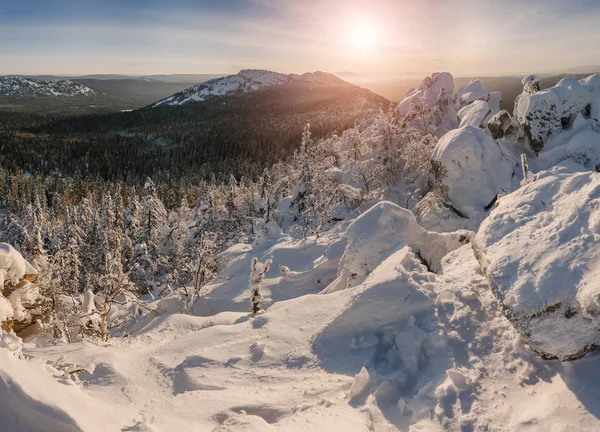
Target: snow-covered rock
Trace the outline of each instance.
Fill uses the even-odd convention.
[[[506,110],[502,110],[490,118],[487,124],[488,128],[491,133],[493,138],[496,139],[506,138],[512,141],[516,141],[522,134],[520,125],[516,118],[510,116],[510,115]]]
[[[419,225],[412,212],[387,201],[382,201],[375,205],[352,222],[348,227],[344,235],[346,242],[346,247],[338,268],[338,278],[327,287],[324,292],[331,292],[361,284],[365,279],[378,265],[395,251],[406,246],[410,247],[428,266],[434,272],[439,269],[441,259],[450,251],[455,249],[468,242],[470,237],[471,233],[464,230],[451,233],[439,233],[427,231]]]
[[[478,100],[461,108],[457,113],[460,123],[459,127],[471,126],[478,128],[484,128],[487,123],[486,120],[492,111],[487,101]]]
[[[531,93],[529,94],[535,93],[540,90],[540,84],[539,79],[537,76],[533,75],[528,75],[522,79],[523,88],[523,92],[526,93]]]
[[[427,230],[438,232],[450,232],[457,231],[461,229],[470,229],[471,224],[471,220],[461,215],[440,196],[429,191],[419,202],[416,209],[415,216],[419,224]]]
[[[546,142],[557,134],[562,130],[561,115],[561,103],[555,91],[548,89],[534,93],[530,93],[524,92],[518,96],[515,102],[515,106],[514,115],[522,126],[526,137],[532,150],[539,152],[544,146]]]
[[[456,109],[459,110],[464,107],[478,100],[486,101],[487,102],[490,97],[490,93],[486,90],[478,79],[474,79],[468,84],[462,87],[457,91],[456,98]]]
[[[0,243],[0,288],[4,286],[5,282],[9,282],[13,285],[17,284],[27,275],[37,275],[37,270],[28,262],[24,259],[20,253],[7,243]]]
[[[596,246],[600,240],[600,173],[582,171],[579,165],[569,162],[536,175],[535,181],[502,198],[499,205],[481,225],[473,247],[494,293],[505,309],[505,314],[532,348],[545,357],[564,360],[577,358],[600,346],[600,289],[598,282],[600,275],[600,249]]]
[[[395,108],[394,113],[403,127],[410,127],[423,128],[423,116],[430,126],[435,126],[445,132],[457,127],[456,112],[453,101],[454,82],[451,74],[446,72],[432,74],[431,77],[426,77],[418,89],[412,89],[407,92],[406,96]]]
[[[579,83],[585,88],[589,91],[592,92],[600,89],[600,77],[596,73],[585,78],[579,80]]]
[[[561,121],[564,126],[569,125],[580,112],[584,112],[590,103],[590,92],[585,89],[575,78],[567,77],[561,80],[552,90],[556,93],[561,105]]]
[[[436,146],[432,154],[432,161],[437,182],[444,196],[463,216],[478,219],[483,219],[486,209],[490,208],[499,192],[510,190],[511,180],[516,164],[510,161],[502,152],[501,148],[487,132],[481,129],[467,126],[449,132],[442,137]]]

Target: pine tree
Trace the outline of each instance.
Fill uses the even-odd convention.
[[[311,139],[310,126],[307,122],[304,128],[300,150],[297,155],[297,159],[301,169],[299,180],[292,198],[292,204],[297,206],[298,214],[303,215],[312,209],[314,189],[310,164],[309,149],[313,142]]]

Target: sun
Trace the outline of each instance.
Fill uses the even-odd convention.
[[[349,28],[349,43],[355,48],[365,50],[373,47],[377,44],[378,40],[378,36],[376,27],[372,23],[366,22],[357,22]]]

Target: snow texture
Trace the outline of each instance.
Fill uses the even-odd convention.
[[[600,252],[596,246],[600,238],[600,173],[582,171],[581,167],[571,162],[537,174],[533,182],[502,198],[499,205],[482,224],[476,238],[474,248],[494,292],[505,308],[508,317],[521,332],[530,346],[547,357],[564,360],[578,357],[600,346],[600,290],[598,283],[600,264]]]
[[[22,280],[25,275],[33,275],[38,273],[36,269],[23,258],[19,252],[15,250],[12,246],[6,243],[0,243],[0,287],[4,286],[5,282],[9,282],[14,285],[18,284]]]
[[[462,87],[457,91],[456,96],[456,107],[457,111],[466,106],[478,100],[484,101],[488,101],[490,97],[490,93],[486,90],[478,79],[474,79],[468,84]]]
[[[436,178],[443,194],[463,216],[481,220],[485,217],[487,209],[491,207],[497,195],[503,191],[509,191],[515,166],[503,153],[497,142],[484,130],[470,126],[448,132],[440,139],[432,154],[432,160],[435,165]]]
[[[459,127],[471,126],[478,128],[484,128],[487,124],[487,120],[492,111],[488,102],[481,100],[477,100],[465,106],[458,111],[458,116],[460,123]]]
[[[324,293],[332,292],[361,284],[372,271],[384,260],[396,250],[408,246],[426,262],[428,267],[434,272],[439,269],[441,258],[449,252],[468,242],[471,233],[464,230],[452,233],[438,233],[427,231],[420,226],[411,212],[387,201],[382,201],[354,220],[349,226],[344,235],[346,247],[338,267],[338,278],[328,286]]]

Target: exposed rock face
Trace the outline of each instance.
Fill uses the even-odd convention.
[[[521,136],[522,132],[519,122],[505,110],[502,110],[489,119],[487,126],[493,138],[498,139],[505,138],[511,141],[515,141]]]
[[[505,132],[511,122],[511,116],[506,110],[502,110],[497,114],[492,117],[488,122],[488,127],[494,139],[499,139],[505,137]]]
[[[600,174],[581,170],[581,166],[568,162],[536,175],[535,181],[502,198],[499,205],[481,225],[473,245],[475,253],[495,295],[504,307],[505,314],[532,348],[545,358],[564,360],[574,359],[600,347],[600,250],[597,246],[600,236]]]
[[[485,211],[492,206],[496,196],[504,190],[510,190],[510,183],[514,170],[514,164],[505,157],[496,141],[485,130],[469,126],[448,132],[440,140],[432,153],[432,163],[436,180],[444,197],[451,202],[462,216],[481,220],[485,215]]]

